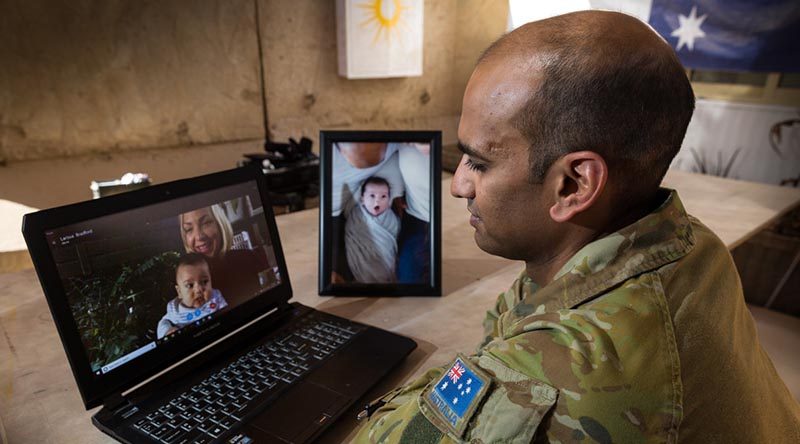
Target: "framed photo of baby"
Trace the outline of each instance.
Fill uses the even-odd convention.
[[[324,295],[401,296],[441,296],[441,131],[320,131],[321,159],[321,192],[319,266],[319,294]]]

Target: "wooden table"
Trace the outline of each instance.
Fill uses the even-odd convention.
[[[278,217],[278,225],[294,290],[294,300],[339,315],[382,327],[414,338],[421,345],[397,372],[372,393],[379,392],[419,373],[430,366],[443,364],[460,351],[471,352],[481,339],[481,323],[485,310],[493,304],[497,294],[505,289],[522,269],[522,264],[491,256],[478,249],[474,244],[465,201],[450,197],[448,177],[443,184],[443,298],[393,298],[321,297],[316,295],[318,210],[309,210]],[[90,418],[94,411],[85,412],[49,311],[34,272],[28,270],[0,275],[0,414],[10,442],[80,442],[84,443],[109,442],[109,438],[91,425]],[[664,182],[667,186],[677,189],[688,210],[716,232],[729,247],[738,245],[766,224],[800,203],[800,190],[776,187],[671,171]],[[341,442],[356,425],[351,414],[324,437],[324,441]]]
[[[664,186],[678,190],[681,199],[689,213],[695,216],[714,231],[727,246],[732,249],[744,242],[777,218],[797,206],[800,201],[800,189],[727,179],[714,176],[702,175],[674,170],[670,170],[663,181]]]

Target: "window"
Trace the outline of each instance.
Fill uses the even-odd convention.
[[[766,73],[696,70],[686,69],[697,97],[716,100],[733,101],[790,106],[800,106],[800,74],[794,73]]]
[[[694,70],[691,73],[691,82],[697,82],[731,84],[759,86],[765,86],[769,74],[763,73],[716,71]]]
[[[781,78],[778,85],[779,88],[800,88],[800,73],[786,73],[781,75]]]

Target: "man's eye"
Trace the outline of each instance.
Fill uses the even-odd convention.
[[[486,165],[475,162],[470,158],[466,158],[465,165],[471,170],[478,172],[482,172],[486,171]]]

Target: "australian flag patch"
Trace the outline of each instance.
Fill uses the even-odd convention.
[[[490,378],[480,369],[460,354],[437,382],[435,386],[430,387],[425,399],[436,415],[447,427],[458,436],[462,435],[468,422],[490,385]]]

